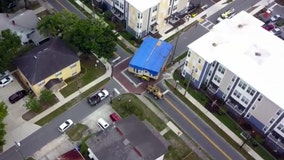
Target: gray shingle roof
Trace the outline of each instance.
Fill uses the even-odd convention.
[[[141,122],[136,116],[133,115],[126,118],[116,122],[115,126],[110,126],[110,128],[101,134],[96,137],[92,137],[87,143],[98,159],[103,160],[113,160],[114,158],[117,160],[153,160],[167,153],[167,148],[169,144],[160,134],[157,130],[153,128],[150,124]]]
[[[39,46],[34,48],[22,56],[17,58],[14,62],[18,69],[22,72],[32,85],[33,85],[43,80],[53,74],[74,63],[78,61],[79,59],[75,52],[68,47],[66,43],[62,40],[58,39],[52,39],[48,41]]]

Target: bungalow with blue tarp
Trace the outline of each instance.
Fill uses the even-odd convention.
[[[154,79],[158,79],[161,72],[164,68],[171,54],[171,51],[173,47],[171,44],[161,40],[150,37],[146,37],[143,42],[139,48],[134,55],[129,64],[128,71],[131,72],[140,77],[148,77]]]

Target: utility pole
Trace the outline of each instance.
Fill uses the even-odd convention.
[[[20,142],[16,142],[15,140],[16,150],[18,153],[19,151],[19,155],[20,154],[22,159],[25,160],[25,158],[23,154],[24,153],[22,153],[20,148],[21,144]]]
[[[176,50],[178,43],[180,35],[181,34],[179,29],[177,26],[178,33],[177,31],[177,36],[174,47],[171,59],[170,63],[171,62],[172,65],[173,63],[173,62]]]
[[[190,76],[185,90],[184,95],[185,96],[188,89],[190,83],[193,78],[193,75],[195,67],[193,65],[192,71]]]

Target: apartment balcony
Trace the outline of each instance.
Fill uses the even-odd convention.
[[[125,18],[123,13],[118,10],[114,8],[114,9],[111,10],[111,11],[115,17],[119,19],[120,20],[124,20],[124,18]]]
[[[226,102],[226,105],[236,112],[240,115],[244,112],[245,108],[242,106],[236,104],[230,99],[229,98]]]
[[[279,139],[275,137],[276,136],[272,134],[274,133],[270,133],[270,135],[269,133],[267,137],[276,144],[284,150],[284,146],[283,142]]]
[[[207,89],[210,93],[214,95],[215,94],[217,93],[218,89],[218,88],[210,84],[207,88]]]

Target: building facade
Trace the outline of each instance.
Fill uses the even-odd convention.
[[[226,20],[216,25],[211,31],[194,42],[188,45],[188,52],[184,66],[182,68],[182,74],[185,78],[189,78],[193,86],[197,88],[204,87],[212,95],[225,102],[229,112],[236,116],[244,119],[258,131],[266,137],[268,145],[272,147],[274,151],[280,154],[284,154],[283,140],[284,136],[283,119],[283,112],[284,102],[281,97],[281,90],[284,89],[281,84],[284,79],[278,74],[282,71],[280,69],[283,63],[283,54],[279,53],[279,49],[284,47],[284,42],[276,36],[262,28],[263,23],[246,12],[242,11],[230,20]]]
[[[150,33],[154,34],[160,32],[164,32],[166,27],[169,23],[174,24],[180,20],[180,15],[186,14],[189,4],[189,0],[146,0],[142,1],[138,0],[114,0],[112,6],[113,6],[112,13],[120,20],[126,20],[126,30],[132,34],[137,38],[141,38],[146,36]]]

